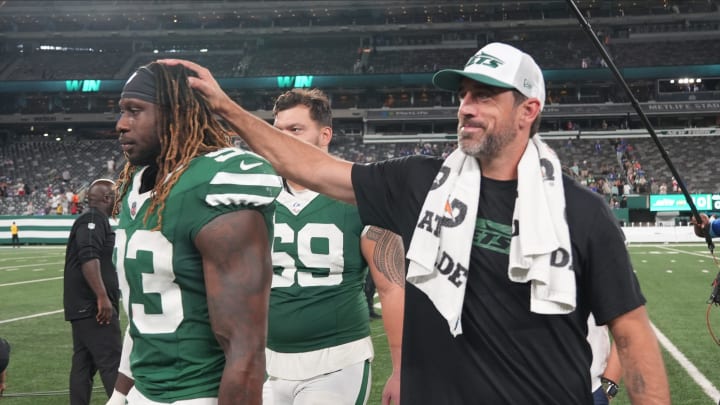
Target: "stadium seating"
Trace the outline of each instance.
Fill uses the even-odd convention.
[[[107,52],[73,52],[39,51],[30,54],[10,55],[0,63],[0,80],[59,80],[88,78],[107,79],[123,77],[133,68],[163,57],[182,57],[206,65],[219,77],[292,75],[299,74],[330,74],[334,75],[355,74],[353,66],[359,57],[356,41],[348,40],[345,44],[319,45],[310,43],[291,47],[281,46],[268,46],[252,51],[244,49],[218,50],[208,53],[193,51],[160,54],[144,52],[137,53],[117,51]],[[720,49],[720,42],[714,39],[670,41],[660,43],[646,42],[624,42],[612,43],[607,47],[619,67],[663,66],[677,64],[676,55],[685,54],[683,63],[689,65],[713,64]],[[418,46],[400,49],[385,49],[381,47],[372,52],[365,63],[370,69],[364,69],[363,73],[430,73],[438,69],[462,66],[476,46],[455,48],[448,48],[438,44],[437,48],[425,48]],[[600,68],[599,56],[586,38],[579,36],[574,40],[547,40],[521,39],[505,41],[531,54],[544,69],[557,69],[580,68],[584,59],[588,61],[588,68]],[[244,66],[241,74],[238,69],[239,64]]]
[[[41,209],[47,204],[46,188],[49,186],[57,192],[60,188],[76,191],[82,190],[92,181],[101,177],[115,178],[124,161],[116,140],[67,140],[59,141],[51,140],[35,141],[26,137],[24,141],[16,142],[0,149],[0,160],[5,163],[0,167],[0,181],[8,184],[11,195],[0,199],[0,214],[19,213],[25,212],[28,201],[32,201],[36,210]],[[16,186],[24,184],[34,191],[30,195],[18,196]],[[117,161],[115,173],[108,173],[107,162],[113,158]]]
[[[95,1],[95,13],[53,12],[60,2],[48,2],[50,9],[19,13],[7,12],[20,2],[12,1],[0,10],[0,44],[0,81],[98,79],[125,79],[136,67],[161,57],[183,57],[207,66],[217,78],[311,75],[366,75],[431,73],[439,69],[461,67],[473,51],[488,41],[504,41],[526,51],[545,69],[603,69],[594,47],[571,18],[565,2],[540,2],[493,3],[482,7],[449,1],[397,3],[369,2],[360,6],[348,1],[334,2],[321,10],[299,1],[279,9],[263,2],[225,1],[213,3],[212,11],[181,6],[173,12],[174,2]],[[689,0],[674,3],[653,1],[588,3],[583,10],[619,67],[658,67],[676,65],[680,54],[685,65],[715,64],[720,44],[715,38],[720,22],[714,2]],[[362,109],[426,108],[457,105],[457,99],[449,92],[438,91],[428,85],[408,86],[399,83],[391,85],[326,89],[335,110],[350,110],[357,118],[336,120],[336,136],[330,150],[351,161],[366,162],[415,153],[441,155],[448,152],[447,144],[420,142],[381,144],[363,143],[365,131],[412,137],[425,133],[453,133],[454,121],[385,122],[369,125],[363,122]],[[106,161],[115,156],[120,168],[122,157],[113,140],[95,140],[96,131],[79,132],[60,141],[46,140],[27,128],[21,129],[0,128],[1,179],[16,188],[21,184],[42,187],[62,180],[63,171],[70,175],[75,188],[106,172]],[[86,94],[18,92],[5,94],[0,101],[0,116],[41,116],[42,128],[52,128],[55,115],[117,113],[117,93]],[[588,115],[578,118],[584,131],[568,148],[567,137],[548,140],[568,167],[584,161],[593,175],[618,164],[611,140],[601,139],[601,152],[596,152],[592,130],[600,129],[599,122],[606,119],[610,129],[622,127],[624,117]],[[691,191],[718,191],[715,171],[696,158],[712,146],[713,137],[666,138],[662,139]],[[629,101],[617,85],[607,82],[568,81],[548,81],[548,105],[620,103]],[[639,101],[720,100],[719,81],[706,84],[697,92],[659,93],[656,80],[640,80],[629,83]],[[632,159],[641,163],[646,178],[670,183],[672,177],[649,138],[628,138],[633,151]],[[229,94],[247,109],[266,114],[281,89],[234,88]],[[657,121],[672,129],[689,125],[714,126],[712,113],[697,117],[667,117]],[[0,212],[23,210],[30,196],[0,198]],[[556,116],[544,119],[542,131],[561,131],[567,119]],[[112,132],[111,124],[99,131]],[[119,3],[133,4],[131,11]],[[244,13],[236,11],[241,3]]]

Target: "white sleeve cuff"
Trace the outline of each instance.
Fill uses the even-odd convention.
[[[112,395],[109,399],[106,405],[125,405],[126,403],[126,396],[118,391],[114,390]]]

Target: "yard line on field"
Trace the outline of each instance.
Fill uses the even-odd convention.
[[[33,267],[37,267],[38,263],[34,263],[30,264],[21,265],[5,266],[0,266],[0,269],[10,268],[14,268]],[[43,262],[44,266],[46,264],[51,264],[55,263],[59,265],[64,263],[61,261],[56,261],[58,262],[44,263]]]
[[[21,247],[18,251],[22,251],[23,250],[27,251],[32,250],[61,250],[66,248],[65,243],[60,245],[25,245]],[[9,245],[0,246],[0,251],[5,249],[10,250],[17,250]]]
[[[51,278],[47,278],[43,279],[32,280],[17,282],[10,283],[0,284],[0,287],[10,286],[17,285],[32,283],[48,281],[63,279],[63,277],[55,277]]]
[[[673,252],[680,253],[707,258],[711,258],[710,252],[704,253],[691,252],[679,249],[672,248],[664,246],[655,246],[658,248],[668,250]]]
[[[686,371],[690,376],[702,389],[710,398],[715,403],[720,397],[720,392],[685,356],[652,322],[651,325],[657,337],[659,342],[669,353]]]
[[[65,310],[61,309],[59,310],[51,311],[49,312],[39,313],[31,315],[20,317],[3,320],[0,320],[0,324],[8,323],[16,321],[34,318],[43,316],[52,315],[60,313],[64,311]]]
[[[680,244],[676,243],[664,242],[666,243],[631,243],[630,242],[629,247],[652,247],[667,246],[668,244],[679,245],[689,247],[698,247],[707,246],[706,244],[700,243],[684,243]]]

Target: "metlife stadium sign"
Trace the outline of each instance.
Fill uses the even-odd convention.
[[[650,211],[690,211],[690,207],[685,199],[683,194],[655,194],[650,196]],[[691,197],[698,211],[720,211],[720,194],[691,194]]]

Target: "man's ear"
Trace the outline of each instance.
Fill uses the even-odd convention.
[[[518,114],[521,119],[522,123],[522,128],[531,127],[533,123],[540,113],[541,112],[540,105],[540,101],[535,98],[529,98],[524,101],[518,108]]]
[[[321,146],[328,146],[332,139],[333,133],[333,132],[332,128],[328,126],[323,126],[325,127],[321,127]]]

